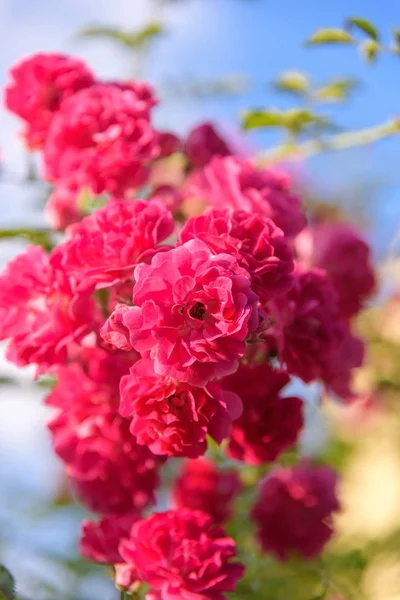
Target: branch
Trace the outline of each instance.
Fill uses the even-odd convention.
[[[395,118],[376,126],[357,131],[333,135],[326,139],[322,140],[310,140],[300,144],[293,143],[285,144],[264,152],[259,155],[256,162],[261,165],[279,160],[290,158],[307,158],[326,151],[336,151],[355,147],[370,144],[385,138],[400,134],[400,118]]]

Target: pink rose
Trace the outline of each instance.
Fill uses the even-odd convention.
[[[240,357],[244,355],[247,336],[256,330],[258,323],[257,295],[251,290],[251,280],[247,271],[239,266],[235,258],[226,254],[213,255],[206,245],[198,240],[192,240],[167,252],[160,252],[153,257],[150,265],[140,264],[135,271],[136,284],[133,291],[134,306],[121,315],[122,323],[129,332],[131,346],[143,355],[149,352],[154,361],[154,370],[159,375],[167,375],[178,381],[202,387],[215,378],[234,372],[237,368]],[[106,342],[110,340],[110,326],[107,321],[101,332]]]
[[[299,253],[299,258],[308,264],[325,270],[335,289],[338,296],[339,310],[344,317],[351,318],[361,311],[365,303],[375,290],[376,284],[375,276],[370,257],[370,249],[368,245],[362,238],[355,228],[345,223],[321,223],[304,231],[296,242],[296,248]]]
[[[124,562],[119,552],[119,545],[123,538],[128,538],[133,523],[140,518],[139,512],[130,512],[130,513],[119,515],[111,515],[103,517],[96,523],[87,519],[82,522],[81,537],[79,546],[80,552],[86,559],[100,564],[113,565]]]
[[[281,561],[286,561],[293,552],[307,559],[315,558],[322,552],[323,548],[333,534],[332,514],[340,508],[336,493],[337,475],[329,466],[317,467],[307,463],[303,463],[293,468],[278,468],[265,478],[261,483],[259,489],[259,496],[252,510],[252,516],[257,528],[257,535],[263,550],[272,553]]]
[[[153,594],[149,597],[165,600],[192,600],[196,598],[207,600],[226,600],[226,592],[234,591],[238,580],[242,577],[244,568],[240,563],[230,562],[236,555],[236,546],[234,540],[228,537],[222,527],[214,525],[210,516],[204,513],[187,509],[179,509],[151,515],[133,525],[129,539],[122,542],[120,546],[120,552],[125,561],[136,568],[141,578],[151,586]]]
[[[229,156],[225,158],[216,157],[201,172],[195,173],[188,180],[185,187],[185,195],[189,198],[198,198],[218,209],[232,208],[245,211],[252,214],[260,214],[265,217],[272,219],[287,237],[294,237],[306,226],[306,219],[301,204],[301,200],[291,191],[291,183],[287,175],[273,169],[258,170],[248,161]]]
[[[154,200],[147,202],[143,200],[121,201],[112,199],[103,207],[67,230],[67,240],[58,246],[53,253],[53,262],[61,264],[78,289],[93,288],[97,289],[109,287],[127,279],[133,279],[133,272],[136,265],[147,257],[148,260],[161,242],[171,235],[174,229],[174,222],[171,214],[160,201]]]
[[[17,63],[10,71],[11,82],[5,87],[5,104],[7,109],[17,115],[25,121],[25,127],[24,136],[30,149],[41,149],[46,141],[48,131],[54,117],[64,100],[80,90],[91,86],[94,82],[93,74],[81,60],[60,54],[50,53],[37,53]]]
[[[131,419],[130,431],[135,436],[137,443],[147,446],[154,454],[190,457],[194,458],[203,455],[207,448],[207,433],[219,443],[230,434],[232,422],[241,414],[241,402],[235,393],[223,392],[217,383],[209,383],[204,389],[177,382],[167,376],[161,377],[154,372],[153,362],[148,359],[141,359],[131,369],[129,375],[125,375],[121,381],[121,398],[120,413],[125,417]]]
[[[189,219],[183,227],[180,233],[180,241],[186,242],[192,239],[198,239],[204,242],[214,254],[226,253],[234,256],[240,265],[248,271],[252,278],[253,288],[261,298],[265,300],[289,290],[293,282],[291,274],[294,267],[292,251],[283,233],[272,221],[257,214],[249,214],[241,210],[219,210],[213,209],[198,217]]]
[[[127,369],[127,363],[119,354],[111,355],[108,366],[104,361],[101,354],[93,356],[83,365],[73,363],[60,369],[58,373],[58,383],[47,399],[46,403],[59,409],[48,425],[51,434],[55,452],[65,463],[67,472],[78,494],[91,510],[98,512],[119,514],[141,508],[154,501],[154,492],[158,485],[158,468],[160,461],[147,448],[138,445],[129,430],[129,421],[124,420],[117,412],[119,402],[118,385],[122,372]],[[114,361],[114,376],[108,374]],[[102,365],[94,365],[101,359]]]
[[[259,465],[274,461],[283,452],[295,444],[303,426],[302,401],[296,397],[285,397],[282,393],[282,389],[290,382],[290,377],[286,372],[273,370],[266,362],[252,365],[241,365],[236,373],[225,378],[221,381],[221,385],[224,389],[235,390],[242,400],[243,406],[243,412],[240,418],[233,423],[232,431],[227,451],[228,455],[235,459],[254,465]]]
[[[194,167],[198,169],[203,167],[209,163],[214,156],[219,156],[223,157],[231,155],[232,152],[228,145],[217,132],[212,123],[204,122],[190,131],[184,144],[183,149],[189,162]]]
[[[133,83],[124,85],[111,83],[105,84],[99,83],[81,91],[65,101],[51,123],[44,150],[45,175],[48,180],[65,184],[73,184],[80,188],[87,187],[94,195],[106,192],[122,198],[130,189],[137,189],[145,183],[149,175],[147,164],[158,153],[157,136],[150,123],[150,112],[155,103],[150,89],[145,84]]]
[[[28,246],[26,250],[9,262],[0,277],[0,340],[10,339],[7,356],[10,360],[21,366],[33,363],[38,365],[41,373],[54,365],[65,363],[68,357],[68,345],[74,341],[78,341],[99,324],[100,314],[97,304],[85,294],[75,295],[64,270],[60,267],[54,267],[41,246]]]
[[[47,202],[45,210],[47,217],[52,227],[57,230],[63,230],[68,226],[81,220],[83,216],[82,211],[79,206],[79,192],[67,187],[58,186],[51,194]]]
[[[363,343],[353,336],[346,321],[340,315],[337,296],[331,282],[324,271],[314,268],[306,272],[300,265],[294,273],[294,285],[285,297],[270,303],[274,326],[270,331],[275,338],[275,344],[281,359],[290,373],[299,377],[306,382],[320,379],[326,383],[327,387],[339,395],[345,397],[350,395],[350,380],[353,368],[361,366],[363,358]]]
[[[212,461],[204,458],[195,460],[190,460],[185,463],[180,475],[174,484],[172,491],[174,503],[177,508],[188,508],[194,510],[200,510],[210,515],[216,523],[222,522],[230,518],[232,513],[233,503],[242,488],[239,476],[234,470],[219,469]]]

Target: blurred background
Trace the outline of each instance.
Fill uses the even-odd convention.
[[[241,128],[244,111],[274,107],[284,110],[302,105],[302,98],[275,85],[283,71],[302,71],[316,90],[337,79],[346,80],[345,95],[314,104],[311,109],[328,118],[332,134],[368,128],[399,116],[400,57],[385,51],[371,64],[366,62],[356,48],[345,45],[305,46],[305,42],[318,27],[341,27],[347,17],[360,16],[370,20],[381,32],[385,46],[390,44],[391,26],[400,26],[400,4],[398,0],[338,0],[326,4],[316,0],[139,0],[34,0],[0,0],[0,85],[6,84],[9,66],[22,57],[38,51],[58,51],[82,56],[100,78],[142,77],[155,85],[161,102],[155,117],[158,126],[185,135],[195,124],[210,119],[219,125],[221,131],[248,156],[282,144],[282,130],[274,127],[244,133]],[[329,560],[338,575],[337,598],[368,598],[372,600],[400,600],[400,423],[398,414],[400,303],[396,298],[398,279],[397,255],[400,248],[400,135],[338,152],[322,152],[314,156],[283,159],[298,185],[313,203],[328,203],[362,224],[373,250],[381,281],[379,297],[359,324],[371,341],[370,361],[358,379],[366,398],[348,411],[329,404],[320,414],[313,390],[307,390],[309,401],[307,429],[303,437],[303,451],[323,457],[343,472],[343,514],[339,520],[339,535]],[[77,558],[75,550],[82,510],[69,504],[61,471],[52,453],[45,427],[46,411],[40,403],[47,390],[32,381],[32,370],[16,371],[2,359],[0,366],[0,559],[15,574],[22,595],[34,600],[86,600],[117,598],[115,590],[99,570]],[[47,226],[42,209],[47,192],[18,135],[20,122],[0,107],[0,200],[0,231]],[[102,25],[120,31],[149,31],[145,43],[134,49],[115,40],[115,35],[93,29]],[[270,599],[304,597],[295,595],[295,577],[310,575],[288,566],[282,575],[294,588],[271,589]],[[0,259],[2,264],[21,249],[24,243],[1,236]],[[244,590],[242,598],[252,597],[250,590]]]

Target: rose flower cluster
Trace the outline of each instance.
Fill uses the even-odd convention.
[[[301,458],[296,467],[278,467],[279,456],[296,445],[304,425],[303,400],[285,389],[293,379],[321,383],[326,392],[347,403],[353,398],[352,373],[363,362],[363,342],[352,332],[352,322],[376,288],[367,245],[358,232],[346,224],[309,221],[289,176],[277,169],[259,169],[250,161],[238,157],[211,123],[202,123],[184,139],[155,129],[152,116],[158,100],[148,83],[99,81],[81,61],[58,54],[37,54],[12,67],[4,104],[24,122],[23,137],[29,149],[39,150],[43,176],[53,187],[46,210],[53,226],[65,234],[49,253],[39,246],[29,246],[7,265],[0,277],[0,338],[7,341],[7,358],[18,365],[35,364],[38,376],[50,373],[57,381],[46,401],[53,411],[48,425],[55,452],[62,461],[76,495],[99,519],[83,522],[80,550],[87,559],[113,567],[116,584],[128,593],[146,588],[146,600],[223,600],[245,574],[245,561],[226,529],[235,513],[236,500],[247,484],[241,476],[246,465],[269,465],[272,469],[258,485],[247,515],[254,521],[259,549],[285,561],[293,552],[307,559],[317,556],[333,533],[333,515],[339,508],[334,471]],[[177,153],[187,164],[180,181],[168,177],[171,159]],[[160,510],[160,474],[165,468],[173,482]],[[207,450],[220,445],[218,464]]]

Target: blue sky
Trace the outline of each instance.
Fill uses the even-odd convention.
[[[245,94],[227,99],[194,100],[187,97],[168,99],[158,114],[159,124],[185,132],[195,121],[212,118],[228,123],[237,123],[241,110],[250,107],[276,106],[287,107],[293,101],[274,92],[268,84],[279,72],[288,69],[300,69],[310,74],[315,82],[320,83],[334,76],[351,76],[363,82],[363,86],[350,103],[335,109],[337,124],[349,129],[361,128],[378,123],[400,112],[400,58],[385,54],[373,67],[365,65],[353,47],[305,48],[303,42],[318,27],[341,25],[347,16],[362,16],[372,20],[382,32],[383,38],[388,42],[391,24],[400,27],[400,2],[396,0],[338,0],[331,2],[312,0],[183,0],[164,11],[168,33],[153,49],[143,66],[144,75],[157,85],[161,82],[217,77],[233,73],[245,73],[250,80]],[[158,16],[155,0],[57,0],[0,0],[0,36],[3,42],[0,60],[0,84],[5,82],[7,68],[22,55],[39,50],[60,50],[83,55],[102,77],[122,76],[130,71],[130,59],[109,43],[77,41],[73,35],[79,28],[92,23],[107,23],[128,27],[139,26],[152,16]],[[399,171],[397,167],[400,151],[400,139],[383,142],[375,147],[312,160],[309,171],[327,192],[332,194],[345,183],[356,180],[384,181],[375,227],[379,229],[379,239],[392,237],[400,218]],[[22,160],[21,147],[16,140],[17,121],[3,112],[0,116],[0,142],[5,160],[17,169]],[[262,146],[274,140],[274,134],[253,136],[255,144]]]

